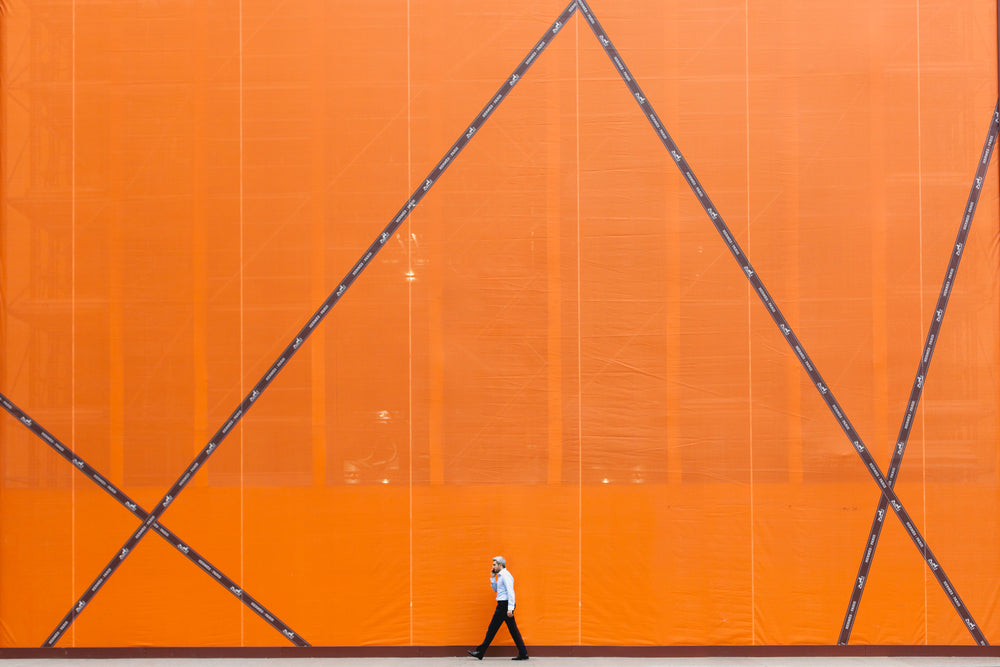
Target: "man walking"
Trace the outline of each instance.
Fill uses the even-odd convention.
[[[518,650],[518,654],[513,660],[528,660],[527,651],[514,618],[515,598],[513,577],[506,568],[506,561],[501,555],[493,558],[490,579],[491,588],[496,592],[497,605],[489,626],[484,640],[476,649],[467,651],[472,656],[481,660],[500,627],[505,621]]]

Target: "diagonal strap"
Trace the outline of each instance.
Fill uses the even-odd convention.
[[[636,82],[585,0],[577,0],[581,11],[623,80],[672,157],[760,299],[825,401],[889,503],[966,625],[978,645],[984,645],[988,643],[938,562],[851,423],[829,389],[799,340],[780,311],[714,205]]]
[[[237,424],[335,305],[410,214],[457,156],[494,112],[561,28],[577,9],[577,0],[572,0],[496,93],[417,189],[332,293],[249,393],[146,518],[140,526],[127,540],[52,632],[42,647],[53,646],[144,536]]]

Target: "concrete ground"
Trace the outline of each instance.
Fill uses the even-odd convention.
[[[541,667],[1000,667],[1000,657],[870,657],[671,657],[648,658],[613,657],[541,657],[533,658],[525,664]],[[391,667],[397,665],[408,667],[467,667],[478,664],[509,664],[510,657],[488,657],[481,663],[470,657],[342,658],[209,658],[194,659],[162,658],[95,659],[7,659],[0,661],[0,667]]]

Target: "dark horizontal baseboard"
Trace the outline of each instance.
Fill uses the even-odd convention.
[[[570,657],[780,657],[812,656],[833,657],[866,656],[991,657],[1000,656],[1000,646],[929,645],[801,645],[634,646],[551,645],[547,646],[528,646],[531,656]],[[319,646],[303,647],[287,646],[265,647],[74,647],[60,648],[0,647],[0,659],[57,659],[62,658],[91,659],[162,658],[255,658],[432,657],[464,656],[471,645],[461,646]],[[506,646],[492,646],[489,654],[497,656],[515,656],[515,647]]]

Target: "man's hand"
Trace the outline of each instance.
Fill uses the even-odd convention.
[[[512,610],[508,610],[507,612],[507,616],[509,617],[513,617],[514,615],[514,611]]]

